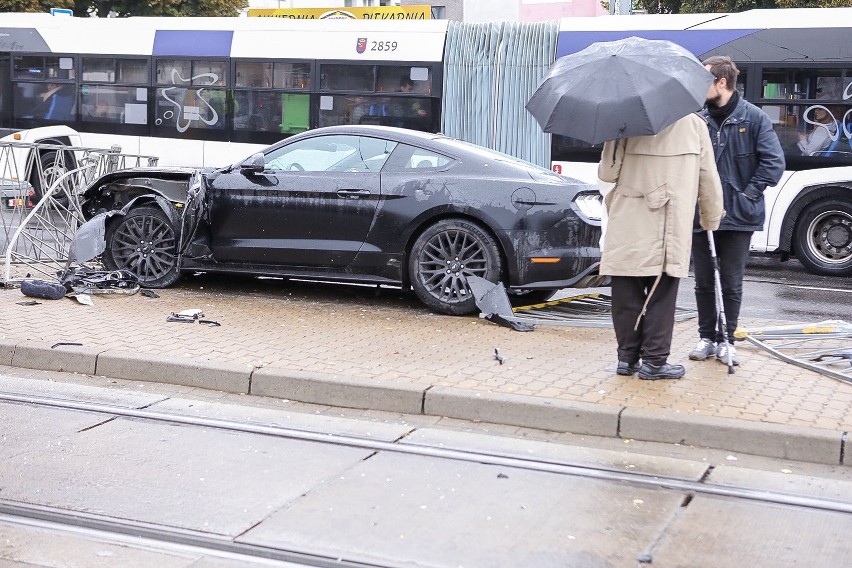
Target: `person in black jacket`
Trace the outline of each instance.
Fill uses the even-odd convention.
[[[689,355],[690,360],[704,360],[714,357],[727,365],[729,349],[733,364],[738,365],[739,361],[731,341],[737,325],[742,299],[742,282],[752,234],[763,229],[765,217],[764,190],[778,183],[785,169],[783,150],[769,118],[764,112],[741,97],[735,88],[739,70],[728,56],[714,56],[702,62],[715,78],[708,91],[706,105],[702,113],[707,122],[722,186],[726,214],[714,236],[716,251],[719,262],[723,301],[727,325],[727,343],[717,325],[718,309],[716,305],[714,272],[707,234],[696,223],[692,251],[700,339],[696,347]]]

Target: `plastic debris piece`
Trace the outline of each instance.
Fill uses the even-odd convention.
[[[500,364],[501,366],[505,361],[505,357],[501,356],[497,347],[494,350],[495,358]]]
[[[36,301],[32,300],[33,301],[28,301],[16,302],[17,305],[28,306],[41,305],[41,302]]]
[[[83,346],[83,344],[82,343],[72,342],[59,342],[52,345],[50,349],[53,349],[60,346]]]
[[[725,459],[728,461],[738,461],[738,459],[737,457],[732,455],[728,455]]]
[[[69,296],[77,300],[81,304],[91,306],[93,305],[91,298],[88,294],[77,293],[75,294],[69,294]]]
[[[505,474],[501,473],[498,473],[497,478],[500,479],[508,479],[509,476]]]
[[[643,554],[638,556],[637,556],[636,560],[640,563],[648,564],[652,563],[653,559],[651,555],[649,554]]]
[[[198,320],[200,324],[204,324],[207,325],[211,327],[218,327],[222,325],[217,321],[211,320]]]
[[[144,296],[150,298],[158,298],[161,296],[154,291],[149,289],[141,289],[140,293]]]

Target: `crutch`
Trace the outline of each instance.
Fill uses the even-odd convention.
[[[723,340],[727,343],[726,350],[727,356],[728,374],[734,374],[734,368],[732,360],[732,355],[730,347],[733,338],[729,341],[727,330],[727,325],[724,308],[719,263],[716,251],[713,231],[708,230],[707,233],[714,273],[714,278],[716,301],[718,308],[718,316],[717,320]]]

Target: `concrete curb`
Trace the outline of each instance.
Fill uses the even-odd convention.
[[[99,354],[94,374],[123,379],[164,383],[216,390],[232,393],[248,394],[252,370],[250,366],[210,361],[198,361],[108,350]]]
[[[252,375],[250,394],[289,399],[308,403],[414,414],[422,414],[423,396],[427,387],[396,381],[374,381],[349,377],[328,375],[274,368],[262,368],[255,371]]]
[[[16,342],[4,339],[0,339],[0,364],[7,366],[12,366],[12,362],[14,353],[15,352]]]
[[[613,437],[618,436],[619,407],[510,394],[479,391],[449,387],[435,387],[427,390],[424,405],[424,414],[488,422],[571,433]]]
[[[844,432],[824,429],[800,427],[717,417],[691,415],[670,411],[627,408],[621,413],[620,437],[649,441],[676,443],[721,449],[755,455],[825,464],[840,464],[842,459]]]
[[[58,345],[53,349],[49,343],[24,341],[16,344],[14,350],[11,361],[11,366],[52,371],[68,372],[86,374],[90,375],[95,374],[95,366],[99,350],[82,346]]]
[[[249,366],[210,361],[199,361],[76,346],[56,346],[40,342],[0,340],[0,364],[16,367],[97,375],[130,380],[154,382],[281,398],[307,403],[413,414],[421,414],[588,435],[627,438],[653,442],[686,444],[760,456],[827,464],[852,464],[852,445],[845,432],[708,416],[700,416],[664,410],[651,410],[446,387],[431,387],[396,381],[379,381],[275,368],[253,369]]]

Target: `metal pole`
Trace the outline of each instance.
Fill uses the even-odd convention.
[[[708,230],[707,233],[714,273],[714,279],[719,327],[723,340],[727,343],[726,350],[727,356],[728,374],[734,374],[734,368],[732,360],[731,346],[734,338],[728,338],[726,318],[724,308],[720,272],[719,263],[716,251],[713,231]]]

